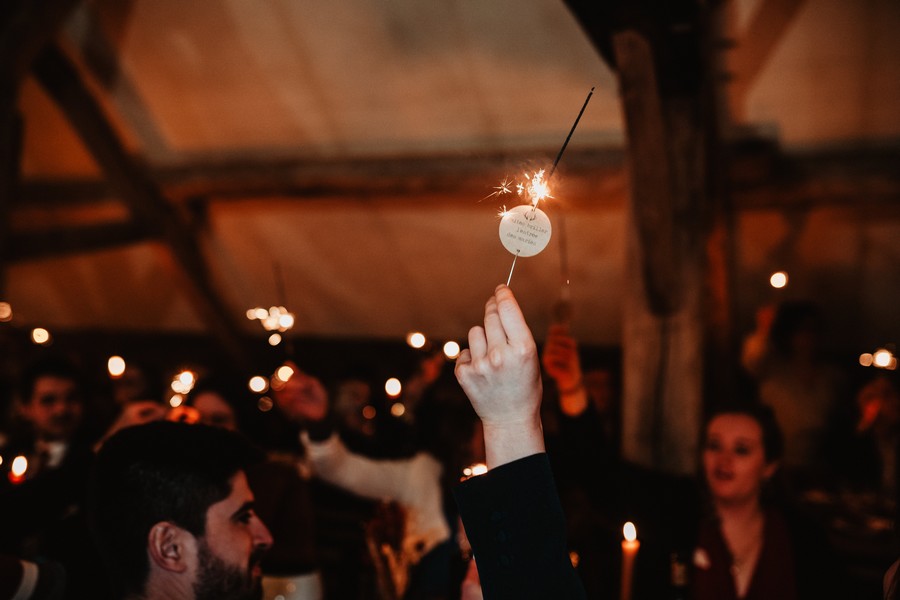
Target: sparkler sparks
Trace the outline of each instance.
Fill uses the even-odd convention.
[[[531,256],[542,251],[549,240],[551,228],[550,223],[544,212],[538,208],[539,201],[553,198],[548,182],[555,172],[559,162],[575,130],[594,91],[592,86],[546,178],[544,169],[539,170],[530,175],[526,172],[524,181],[516,184],[517,195],[531,203],[531,209],[524,218],[532,223],[516,220],[517,215],[512,214],[522,207],[517,207],[509,212],[504,205],[499,214],[501,218],[500,232],[501,240],[505,248],[515,255],[507,281],[508,286],[518,257],[525,250],[524,256]],[[563,287],[563,295],[567,297],[569,279],[564,234],[561,240],[561,265],[562,279],[565,283]],[[512,193],[511,182],[506,177],[486,198]],[[535,223],[536,218],[541,222]]]
[[[492,197],[499,196],[504,194],[508,194],[512,193],[512,187],[513,182],[508,179],[504,179],[499,185],[492,189],[496,190],[484,198],[486,199]]]

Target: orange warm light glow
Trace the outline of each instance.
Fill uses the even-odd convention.
[[[6,302],[0,302],[0,322],[7,322],[11,320],[13,313],[12,308],[10,304]]]
[[[482,463],[477,463],[463,469],[463,474],[465,477],[469,477],[481,475],[487,473],[488,469],[486,465]]]
[[[363,407],[362,412],[363,417],[368,420],[371,420],[375,418],[377,414],[375,407],[371,405],[367,405]]]
[[[408,345],[414,348],[421,348],[425,346],[427,340],[425,335],[419,332],[412,332],[407,335],[406,342],[407,340]]]
[[[288,365],[283,365],[276,370],[275,377],[279,380],[283,382],[287,382],[294,374],[294,369]]]
[[[278,333],[274,333],[269,336],[268,341],[269,345],[274,346],[276,346],[281,343],[282,339],[282,336]]]
[[[118,378],[123,375],[126,369],[126,364],[124,359],[120,356],[111,356],[108,360],[108,372],[111,378]]]
[[[9,474],[9,480],[13,483],[18,483],[22,481],[28,468],[28,461],[26,457],[21,455],[15,457],[12,462]]]
[[[454,359],[458,357],[461,351],[460,347],[458,343],[454,341],[449,341],[444,344],[443,349],[444,354],[446,358],[450,359]]]
[[[882,348],[877,350],[874,354],[873,358],[873,362],[874,366],[881,368],[886,368],[890,365],[892,356],[891,352],[887,350]]]
[[[623,536],[627,542],[634,542],[637,538],[636,527],[632,522],[626,522],[623,527]]]
[[[395,397],[399,396],[402,390],[402,385],[399,379],[395,378],[389,378],[385,383],[385,391],[389,397]]]
[[[390,411],[392,415],[396,417],[400,417],[404,415],[406,411],[405,405],[399,402],[392,404]]]
[[[36,344],[43,345],[49,343],[51,338],[50,333],[44,328],[39,327],[33,329],[31,333],[32,341]]]
[[[266,378],[261,376],[252,376],[248,383],[248,386],[250,390],[256,393],[261,393],[265,392],[269,388],[269,384]]]
[[[774,272],[770,277],[770,284],[773,288],[780,289],[785,287],[788,283],[788,276],[786,272],[782,271]]]

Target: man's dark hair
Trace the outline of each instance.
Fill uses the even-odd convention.
[[[30,402],[37,381],[43,377],[52,377],[74,381],[79,389],[83,389],[84,383],[82,374],[74,363],[64,356],[50,355],[35,360],[25,366],[19,376],[18,389],[20,401],[24,403]]]
[[[125,595],[142,593],[149,573],[149,564],[146,550],[149,531],[157,523],[168,520],[200,538],[205,533],[206,513],[210,506],[226,498],[231,492],[230,479],[238,472],[262,457],[260,451],[239,434],[213,427],[162,421],[123,429],[104,443],[97,456],[90,483],[88,508],[92,527],[118,593]]]

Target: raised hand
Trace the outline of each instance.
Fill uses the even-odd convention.
[[[541,378],[536,346],[530,330],[511,290],[506,285],[499,285],[485,305],[484,326],[475,326],[469,332],[469,348],[461,352],[454,373],[483,423],[487,463],[490,468],[545,450],[540,422]]]
[[[582,373],[576,340],[569,334],[568,327],[562,324],[554,324],[549,328],[547,338],[544,345],[541,359],[545,372],[553,379],[560,390],[574,389],[582,383]]]

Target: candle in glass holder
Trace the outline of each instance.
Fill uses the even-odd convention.
[[[641,543],[637,540],[636,528],[632,522],[626,522],[623,528],[622,555],[621,588],[620,600],[630,600],[631,596],[634,562]]]

